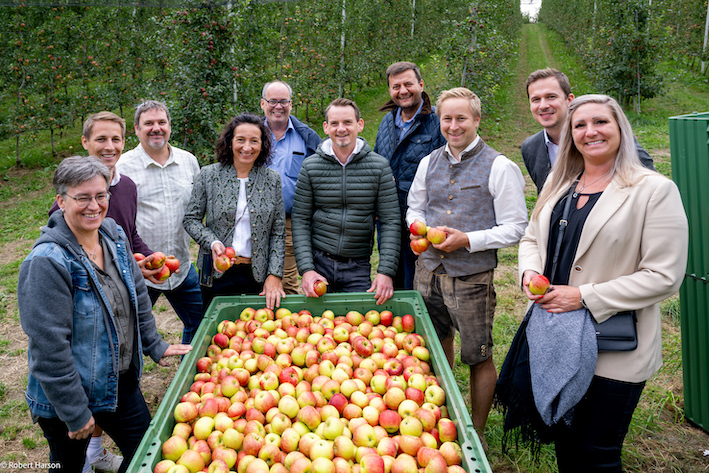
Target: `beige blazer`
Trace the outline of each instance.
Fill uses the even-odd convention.
[[[635,185],[621,189],[616,178],[609,184],[590,213],[583,228],[568,284],[579,287],[583,299],[596,320],[601,323],[619,311],[636,309],[638,317],[638,347],[635,351],[599,353],[595,375],[630,382],[645,381],[657,371],[662,363],[661,327],[659,303],[677,292],[683,280],[686,268],[688,241],[688,227],[679,192],[674,182],[657,173],[645,176]],[[564,196],[563,191],[542,209],[537,219],[531,221],[519,246],[519,265],[520,279],[525,270],[534,270],[542,274],[546,260],[552,208]]]

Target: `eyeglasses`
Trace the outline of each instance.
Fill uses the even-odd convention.
[[[270,107],[274,108],[278,105],[280,105],[285,108],[286,107],[292,102],[290,99],[286,99],[278,100],[272,99],[268,100],[264,98],[263,100],[267,102]]]
[[[110,192],[106,192],[104,193],[100,193],[95,196],[86,196],[84,195],[76,197],[66,194],[65,195],[71,198],[76,201],[77,205],[81,208],[85,208],[95,199],[98,205],[106,205],[110,198]]]

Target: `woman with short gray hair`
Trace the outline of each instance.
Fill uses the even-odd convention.
[[[53,181],[57,193],[56,200],[61,212],[53,212],[31,252],[21,265],[17,292],[21,324],[28,337],[29,372],[26,399],[34,421],[39,423],[49,444],[51,461],[61,464],[61,471],[81,473],[91,435],[97,423],[112,437],[125,456],[119,472],[125,472],[150,422],[151,418],[138,384],[142,368],[143,352],[162,365],[166,356],[187,354],[192,346],[167,344],[157,332],[144,279],[129,249],[125,233],[111,218],[105,219],[110,197],[109,189],[110,171],[98,158],[76,156],[65,159],[57,168]]]

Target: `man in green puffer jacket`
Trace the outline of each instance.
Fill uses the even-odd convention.
[[[314,286],[319,280],[330,286],[330,292],[374,292],[377,304],[382,304],[393,296],[393,278],[396,273],[400,250],[400,216],[397,192],[388,160],[372,151],[366,140],[357,136],[365,127],[357,105],[349,99],[339,98],[330,103],[325,112],[324,132],[330,137],[321,143],[315,154],[304,160],[297,182],[292,213],[292,229],[296,263],[302,278],[302,288],[307,297],[317,297]],[[381,228],[379,255],[380,259],[375,280],[371,280],[370,258],[373,247],[375,220],[378,216]]]

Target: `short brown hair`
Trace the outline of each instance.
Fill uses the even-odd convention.
[[[442,104],[445,100],[453,98],[461,98],[469,100],[472,114],[474,119],[481,117],[481,102],[479,98],[475,93],[464,87],[459,87],[443,91],[437,98],[436,107],[436,114],[440,117]]]
[[[89,141],[96,121],[112,121],[120,125],[122,138],[125,139],[126,129],[125,120],[113,112],[106,111],[102,111],[88,117],[83,124],[82,135]]]
[[[345,107],[349,106],[353,108],[355,112],[355,117],[356,121],[360,121],[360,111],[358,107],[355,102],[349,99],[345,98],[337,98],[330,103],[325,110],[325,121],[327,122],[328,118],[328,114],[329,110],[333,107]]]
[[[529,86],[536,81],[552,77],[556,78],[559,85],[566,97],[568,97],[571,93],[571,87],[567,76],[562,72],[558,70],[550,68],[546,68],[544,69],[540,69],[535,71],[529,75],[526,81],[526,88],[528,97],[529,99]]]
[[[386,71],[386,75],[387,85],[389,84],[389,80],[390,76],[399,74],[409,70],[413,70],[417,80],[420,82],[422,79],[421,73],[419,67],[414,63],[406,61],[402,61],[391,64]]]

